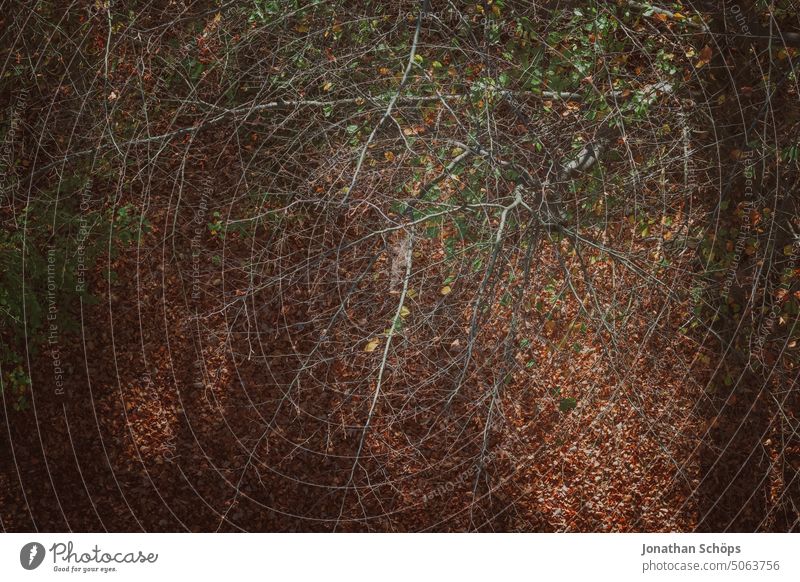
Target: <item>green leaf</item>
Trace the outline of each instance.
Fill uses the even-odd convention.
[[[568,412],[572,410],[577,407],[577,402],[575,398],[562,398],[559,402],[559,410],[562,412]]]

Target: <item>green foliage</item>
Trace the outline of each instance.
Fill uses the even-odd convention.
[[[569,397],[567,398],[561,398],[559,402],[559,410],[564,413],[568,412],[576,408],[577,402],[575,398]]]
[[[12,410],[19,411],[23,411],[29,409],[29,401],[28,394],[31,383],[31,379],[24,370],[21,363],[18,363],[9,371],[4,372],[0,378],[0,393],[5,400],[11,403]]]
[[[5,220],[0,236],[0,366],[4,371],[2,380],[5,393],[11,397],[15,411],[27,408],[27,396],[30,380],[23,370],[20,354],[25,350],[34,357],[47,342],[47,330],[56,329],[59,335],[77,330],[78,322],[73,315],[78,300],[93,302],[88,290],[88,276],[99,258],[109,252],[113,258],[121,247],[137,242],[142,234],[149,231],[150,226],[129,203],[120,207],[116,211],[92,208],[88,201],[90,180],[74,176],[60,182],[54,189],[42,193],[14,215]]]
[[[220,212],[215,210],[212,214],[213,221],[212,219],[208,224],[209,233],[213,236],[219,235],[221,239],[225,237],[224,225],[222,221]]]
[[[781,157],[785,162],[792,163],[797,163],[800,158],[800,143],[797,143],[784,148],[781,153]]]
[[[117,209],[117,212],[112,222],[114,236],[124,245],[134,242],[139,242],[142,234],[150,232],[151,226],[148,220],[137,215],[135,207],[129,203]]]
[[[224,240],[228,235],[237,234],[243,237],[252,235],[256,226],[254,221],[244,220],[229,223],[223,219],[219,211],[212,212],[212,220],[207,223],[207,227],[210,235]],[[267,221],[275,221],[274,213],[267,213],[266,218]]]
[[[268,23],[273,22],[282,18],[288,14],[292,14],[296,16],[303,16],[308,10],[320,5],[326,4],[323,0],[308,0],[301,2],[298,0],[253,0],[249,12],[249,22],[255,22]]]

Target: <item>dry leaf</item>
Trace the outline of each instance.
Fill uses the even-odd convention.
[[[706,45],[701,51],[699,57],[700,55],[700,60],[695,63],[695,68],[699,69],[709,63],[713,55],[712,50],[710,46]]]

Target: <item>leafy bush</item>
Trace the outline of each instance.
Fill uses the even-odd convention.
[[[86,278],[99,258],[110,249],[113,256],[120,247],[138,240],[140,234],[149,231],[149,223],[138,216],[132,205],[123,205],[115,211],[90,209],[78,201],[89,184],[89,180],[74,179],[62,182],[56,189],[30,202],[13,218],[5,219],[0,235],[0,364],[3,393],[9,396],[15,410],[27,409],[27,394],[31,381],[24,369],[22,354],[26,351],[33,357],[50,342],[49,333],[54,336],[77,330],[78,322],[73,315],[77,301],[94,302],[87,288]],[[13,216],[11,209],[6,208],[8,215]]]

